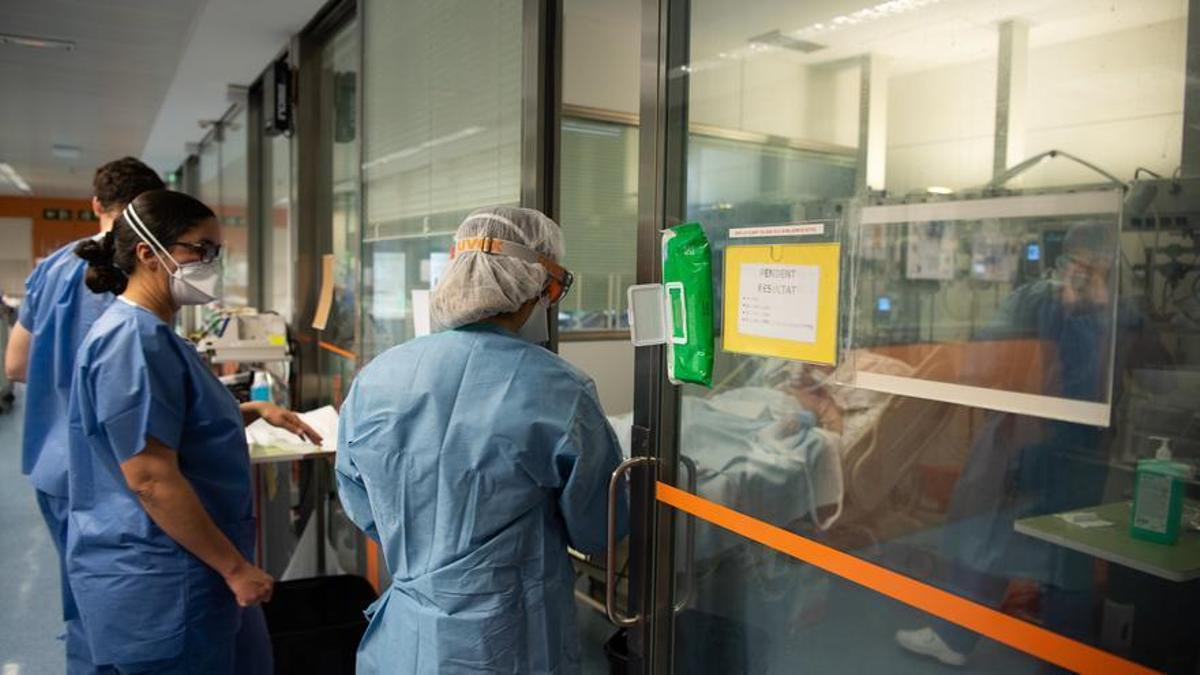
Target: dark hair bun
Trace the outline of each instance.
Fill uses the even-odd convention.
[[[113,234],[111,230],[98,240],[90,239],[80,242],[75,249],[75,254],[89,264],[85,276],[85,283],[94,293],[107,293],[120,294],[125,290],[128,280],[126,274],[114,264],[115,247]]]

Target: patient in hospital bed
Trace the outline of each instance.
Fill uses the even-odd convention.
[[[845,475],[851,475],[847,462],[875,451],[875,431],[892,401],[892,396],[836,384],[850,379],[849,365],[842,370],[770,359],[743,360],[708,393],[689,386],[681,399],[681,454],[695,465],[695,493],[707,499],[769,523],[798,532],[818,533],[838,524],[847,490]],[[770,648],[767,627],[785,625],[797,632],[824,612],[829,582],[825,575],[781,554],[721,528],[698,523],[694,531],[694,576],[681,584],[695,584],[687,610],[703,619],[737,626],[738,638],[705,635],[726,648],[731,639],[747,654],[766,654]],[[916,370],[901,360],[864,352],[857,366],[906,377]],[[610,418],[627,457],[630,453],[631,415]],[[678,486],[688,486],[687,468],[680,466]],[[738,608],[753,606],[753,614]],[[889,457],[884,464],[901,464]]]
[[[844,493],[843,460],[851,448],[868,441],[892,397],[835,383],[849,379],[848,365],[837,371],[832,368],[770,359],[757,359],[729,376],[706,396],[691,395],[689,388],[681,400],[681,453],[696,466],[696,491],[699,496],[784,528],[806,521],[822,531],[832,526],[840,515]],[[914,369],[901,361],[876,354],[860,354],[858,366],[896,375],[911,375]],[[631,415],[610,418],[627,457],[630,452]],[[722,537],[714,537],[709,553],[732,545]],[[687,476],[681,470],[680,485],[686,485]],[[698,552],[707,550],[697,541]]]

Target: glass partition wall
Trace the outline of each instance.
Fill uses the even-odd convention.
[[[211,204],[221,220],[225,239],[222,251],[222,304],[227,307],[243,307],[251,305],[251,235],[248,215],[248,135],[246,106],[240,104],[221,124],[219,193],[217,202]]]
[[[563,0],[556,201],[576,286],[558,314],[563,355],[595,377],[603,404],[633,452],[655,455],[662,485],[635,480],[635,540],[619,553],[618,606],[642,619],[627,636],[630,668],[653,672],[931,672],[933,658],[968,671],[1195,672],[1197,656],[1186,618],[1200,608],[1191,482],[1180,541],[1152,546],[1129,535],[1138,461],[1169,452],[1175,461],[1200,466],[1200,304],[1196,265],[1200,148],[1197,78],[1186,77],[1198,19],[1183,0],[1036,1],[933,0],[781,3],[771,0]],[[301,49],[297,138],[269,138],[261,151],[270,218],[263,222],[263,305],[290,315],[301,339],[304,404],[338,403],[359,366],[417,333],[413,301],[437,284],[458,222],[475,207],[522,203],[530,80],[529,9],[557,3],[362,0]],[[624,344],[626,286],[660,280],[658,230],[687,220],[702,223],[713,249],[717,352],[713,388],[667,385],[661,353]],[[746,272],[750,247],[788,256],[811,245],[838,245],[836,362],[823,364],[724,350],[744,292],[725,275]],[[231,249],[224,276],[227,296],[257,298],[239,228],[237,120],[202,144],[186,181],[228,221]],[[603,620],[604,568],[579,560],[585,670],[601,672],[612,627]],[[332,309],[323,331],[310,330],[324,254],[331,261]],[[344,521],[331,523],[339,563],[350,569],[363,557]],[[747,237],[776,225],[806,225],[807,235]]]
[[[931,672],[948,664],[973,672],[1195,672],[1198,651],[1184,620],[1200,609],[1200,581],[1180,567],[1200,536],[1185,530],[1175,544],[1154,544],[1132,536],[1130,512],[1140,460],[1167,455],[1194,469],[1200,420],[1193,228],[1196,140],[1183,121],[1200,112],[1185,64],[1194,58],[1196,19],[1185,2],[910,2],[798,3],[664,0],[645,4],[664,23],[646,55],[661,66],[642,106],[661,115],[643,134],[643,156],[668,159],[642,189],[643,260],[655,255],[646,232],[668,221],[699,220],[713,245],[717,355],[713,387],[662,387],[661,364],[639,361],[639,418],[651,422],[651,445],[661,459],[658,522],[675,530],[653,580],[634,651],[655,672]],[[725,280],[733,260],[792,253],[829,242],[840,246],[838,360],[832,365],[726,352],[724,343],[749,328],[733,312],[754,298]],[[822,234],[742,239],[737,227],[820,223]],[[1195,482],[1184,480],[1189,499],[1199,496]],[[649,262],[641,281],[658,280]]]
[[[260,181],[263,219],[260,225],[262,229],[262,263],[264,267],[262,296],[264,310],[277,312],[290,322],[293,320],[293,289],[295,274],[295,239],[291,224],[292,220],[291,140],[289,136],[281,134],[263,139],[263,154],[261,159],[263,174]]]
[[[491,205],[515,205],[520,201],[523,25],[523,1],[515,0],[481,3],[458,0],[424,0],[399,3],[371,0],[365,1],[364,150],[362,166],[364,185],[362,348],[364,362],[380,352],[415,336],[413,294],[429,290],[448,263],[450,247],[459,222],[472,210]]]

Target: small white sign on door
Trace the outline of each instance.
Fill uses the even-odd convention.
[[[738,330],[743,334],[813,344],[817,338],[817,327],[820,269],[817,265],[746,264],[741,267]]]

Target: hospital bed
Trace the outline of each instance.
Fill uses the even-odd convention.
[[[803,364],[763,359],[741,361],[706,395],[692,395],[692,388],[681,399],[683,425],[680,445],[682,454],[695,466],[696,492],[703,497],[765,521],[811,537],[832,541],[840,547],[860,549],[927,526],[917,514],[914,475],[923,458],[947,440],[946,428],[957,423],[961,412],[946,404],[894,396],[838,384],[850,380],[850,360],[837,371]],[[719,567],[750,565],[762,569],[764,550],[733,533],[707,526],[697,528],[693,544],[697,577]],[[878,348],[855,355],[857,367],[877,372],[936,380],[945,378],[946,361],[937,347]],[[604,593],[604,560],[575,554],[576,567],[584,581],[579,587],[582,601],[596,608]],[[630,451],[631,415],[610,418],[627,457]],[[624,549],[618,555],[619,600],[623,604],[626,562]]]

